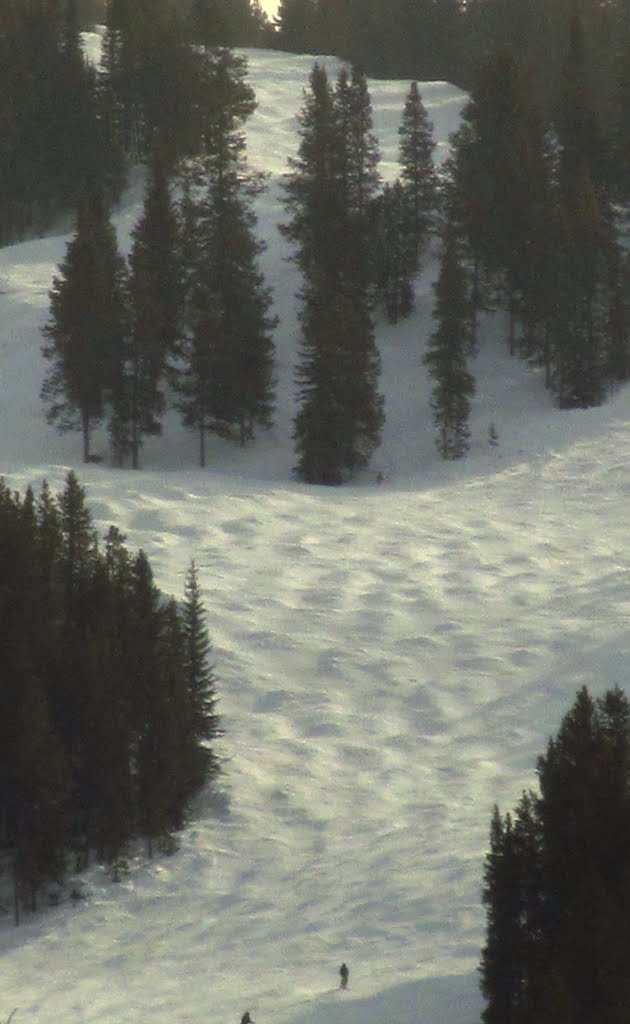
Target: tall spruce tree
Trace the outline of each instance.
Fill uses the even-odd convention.
[[[347,294],[352,294],[361,301],[367,301],[372,284],[372,266],[371,251],[373,240],[370,210],[380,182],[378,167],[380,157],[377,140],[373,130],[372,108],[365,73],[354,65],[349,73],[344,66],[338,74],[334,96],[334,108],[338,146],[337,159],[338,188],[340,193],[341,221],[336,233],[336,243],[339,248],[335,288]],[[332,230],[334,225],[329,224],[327,229]]]
[[[416,270],[416,254],[417,244],[416,235],[410,224],[409,207],[404,187],[399,179],[392,184],[387,183],[373,205],[373,216],[375,224],[374,260],[376,290],[389,323],[396,323],[402,318],[409,316],[413,308],[413,280]]]
[[[121,387],[125,343],[127,335],[127,276],[125,263],[118,251],[115,230],[111,222],[108,207],[102,196],[97,195],[80,205],[76,229],[50,293],[50,318],[43,330],[46,340],[42,354],[52,365],[42,387],[42,397],[47,406],[47,418],[62,431],[80,428],[83,440],[83,459],[89,461],[92,429],[104,418],[107,400]]]
[[[418,269],[421,255],[428,239],[438,202],[438,181],[433,159],[435,144],[433,137],[433,128],[422,100],[417,81],[412,81],[406,98],[401,123],[398,130],[399,138],[399,148],[400,176],[407,204],[411,235],[414,241],[414,272]]]
[[[298,476],[311,483],[340,483],[356,469],[365,466],[378,443],[383,421],[383,401],[378,391],[380,360],[375,343],[369,307],[373,268],[368,257],[373,229],[373,201],[378,180],[377,165],[378,153],[372,132],[370,103],[364,76],[356,69],[350,77],[342,70],[333,91],[323,67],[314,65],[300,118],[298,156],[291,160],[285,186],[285,206],[291,218],[282,229],[295,246],[295,259],[304,277],[301,318],[303,339],[296,377],[300,407],[293,424]]]
[[[274,402],[272,333],[277,321],[271,314],[271,297],[257,263],[264,246],[257,238],[253,200],[263,187],[262,177],[248,168],[243,125],[256,107],[253,93],[246,81],[246,62],[226,49],[212,55],[207,53],[208,73],[213,84],[216,106],[204,125],[204,154],[187,164],[182,213],[186,226],[186,331],[173,376],[184,423],[198,431],[200,436],[200,463],[205,463],[205,434],[210,431],[225,437],[237,436],[242,445],[253,438],[256,427],[270,427]]]
[[[333,88],[324,67],[316,63],[312,69],[298,121],[299,146],[297,156],[289,158],[289,171],[284,180],[285,207],[290,217],[280,228],[295,248],[295,260],[305,280],[315,287],[334,289],[338,276],[339,235],[342,230],[344,212],[339,179],[340,148],[344,141],[339,139]]]
[[[470,401],[475,389],[474,379],[467,366],[472,341],[469,286],[459,250],[458,240],[452,225],[447,224],[444,235],[439,275],[434,287],[436,299],[434,313],[436,328],[430,339],[425,359],[433,385],[431,405],[437,430],[436,439],[438,450],[444,459],[460,458],[468,450]]]
[[[559,229],[555,254],[553,303],[551,312],[550,341],[552,364],[552,382],[560,407],[589,407],[603,402],[609,386],[608,353],[621,344],[621,351],[628,346],[615,328],[614,315],[617,302],[617,285],[616,271],[620,264],[620,258],[607,204],[583,164],[581,174],[576,168],[571,171],[572,180],[565,197],[559,201]]]
[[[126,371],[129,443],[133,467],[138,469],[143,434],[159,434],[165,402],[162,388],[168,359],[173,356],[180,337],[183,308],[183,290],[176,209],[171,197],[163,148],[156,139],[150,161],[142,216],[133,230],[130,269],[131,328]]]
[[[338,292],[332,294],[328,307],[322,308],[317,301],[306,301],[302,317],[303,338],[296,377],[300,407],[294,421],[293,437],[298,458],[297,473],[307,483],[334,485],[343,483],[347,476],[366,466],[379,441],[384,418],[383,401],[377,390],[380,367],[380,358],[374,342],[372,322],[365,305],[354,297]]]
[[[181,614],[184,656],[183,661],[185,687],[191,711],[191,723],[193,791],[204,781],[215,778],[219,770],[219,762],[210,745],[221,733],[217,705],[216,679],[211,659],[211,644],[207,629],[206,613],[202,598],[197,569],[193,560],[189,566],[185,581],[184,598]]]
[[[169,726],[169,717],[173,712],[165,682],[161,660],[161,641],[164,632],[166,612],[161,603],[151,567],[145,553],[141,550],[133,561],[132,570],[130,611],[133,631],[130,659],[134,687],[130,711],[135,739],[133,752],[135,767],[136,800],[140,819],[141,832],[146,837],[149,855],[153,852],[155,840],[168,835],[171,829],[170,758],[164,742]]]

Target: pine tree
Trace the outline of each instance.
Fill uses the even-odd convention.
[[[221,733],[217,708],[216,679],[211,661],[211,643],[207,631],[206,614],[202,599],[197,569],[193,560],[189,567],[186,578],[182,611],[182,628],[184,648],[183,662],[185,686],[192,715],[191,724],[191,738],[193,742],[193,790],[204,781],[214,779],[219,772],[219,762],[210,745]]]
[[[414,272],[418,269],[421,256],[431,230],[432,220],[438,204],[438,183],[432,155],[435,148],[432,126],[422,100],[417,81],[413,81],[406,98],[402,119],[398,132],[400,141],[399,158],[401,169],[401,179],[407,200],[411,234],[414,240]]]
[[[524,794],[514,816],[503,819],[495,808],[491,829],[491,847],[486,863],[484,898],[487,909],[487,940],[482,956],[481,985],[487,1004],[483,1017],[485,1023],[511,1021],[521,1024],[582,1024],[594,1020],[622,1022],[630,1010],[630,989],[626,968],[630,945],[626,909],[629,890],[627,865],[630,848],[630,801],[628,797],[628,772],[630,768],[630,704],[618,688],[595,700],[583,687],[537,765],[540,795]]]
[[[481,969],[481,991],[489,1002],[482,1016],[484,1024],[506,1024],[515,1018],[515,1011],[521,986],[521,979],[519,975],[520,915],[519,895],[520,891],[520,880],[514,864],[514,837],[512,819],[509,814],[503,819],[495,805],[490,825],[490,849],[485,860],[484,875],[483,902],[486,907],[487,940],[482,952]]]
[[[91,430],[104,416],[107,397],[112,395],[116,398],[120,392],[124,351],[127,329],[126,265],[118,252],[115,231],[111,223],[107,206],[101,197],[97,196],[79,206],[75,236],[67,246],[66,256],[54,281],[50,296],[50,318],[44,329],[45,343],[42,354],[53,365],[42,387],[42,396],[48,407],[46,417],[63,431],[81,427],[84,461],[89,461]]]
[[[180,158],[198,146],[199,140],[194,137],[195,110],[203,98],[200,91],[201,54],[191,45],[184,9],[168,0],[109,0],[103,46],[102,75],[108,110],[113,117],[125,153],[135,159],[149,155],[157,138],[163,147],[170,168],[174,167]]]
[[[338,185],[341,208],[341,223],[337,225],[336,238],[338,257],[336,288],[348,295],[352,294],[366,302],[372,283],[371,274],[372,224],[370,210],[380,182],[378,167],[380,157],[377,140],[373,130],[372,108],[365,75],[360,68],[353,66],[349,76],[345,67],[340,70],[335,87],[334,102],[338,148]],[[332,231],[335,226],[331,223],[327,228]]]
[[[589,175],[586,166],[582,164],[582,172],[572,171],[572,183],[559,207],[559,230],[555,255],[555,286],[550,320],[551,344],[553,366],[552,381],[560,406],[584,408],[602,403],[607,391],[607,355],[618,341],[613,314],[617,297],[618,282],[613,273],[619,258],[608,207]]]
[[[475,389],[474,380],[467,367],[467,358],[471,348],[470,298],[466,273],[462,265],[457,238],[451,225],[446,225],[439,275],[434,287],[436,298],[434,313],[436,328],[430,339],[425,359],[433,382],[432,405],[437,434],[436,441],[440,453],[444,459],[460,458],[468,450],[470,399]]]
[[[169,806],[170,802],[168,753],[163,748],[164,733],[168,727],[167,721],[171,711],[163,685],[164,680],[160,663],[160,647],[164,629],[165,611],[161,606],[159,593],[154,583],[152,570],[145,553],[141,550],[133,561],[129,612],[133,633],[130,655],[130,669],[134,684],[130,712],[130,716],[135,740],[133,750],[135,770],[136,803],[142,835],[147,839],[149,854],[153,851],[153,841],[170,832]]]
[[[130,258],[130,294],[132,310],[132,324],[126,372],[129,415],[129,442],[133,468],[138,468],[143,434],[155,434],[161,432],[161,418],[165,405],[162,386],[168,357],[173,355],[180,336],[183,300],[183,284],[179,259],[179,244],[176,212],[171,196],[162,147],[156,143],[152,152],[146,189],[143,213],[132,234],[133,243]]]
[[[479,70],[470,101],[463,113],[462,125],[453,138],[453,159],[450,166],[454,187],[449,196],[450,214],[460,225],[471,253],[473,264],[473,302],[475,311],[499,299],[507,308],[509,318],[508,339],[511,353],[516,349],[516,326],[525,289],[529,306],[526,317],[531,328],[536,303],[540,301],[544,289],[549,289],[545,243],[545,232],[552,217],[549,204],[550,176],[549,152],[544,125],[531,97],[531,85],[525,73],[512,54],[499,52],[484,62]]]
[[[298,124],[299,144],[297,156],[289,159],[289,171],[284,181],[285,207],[290,217],[289,221],[281,225],[282,232],[295,247],[295,260],[305,278],[313,287],[334,289],[338,281],[339,239],[344,221],[342,194],[339,182],[340,144],[334,101],[334,92],[325,69],[316,63],[312,69]]]
[[[377,390],[380,360],[375,344],[369,306],[373,269],[369,255],[373,233],[373,199],[378,182],[376,145],[371,129],[371,109],[364,76],[358,71],[340,73],[335,90],[331,88],[324,68],[314,65],[299,125],[300,144],[297,158],[291,160],[285,187],[285,205],[291,219],[281,228],[295,246],[295,259],[304,276],[301,317],[303,340],[296,377],[300,407],[293,426],[299,477],[311,483],[339,483],[367,462],[378,443],[383,422],[383,401]]]
[[[64,870],[64,853],[68,842],[70,782],[69,770],[57,737],[54,733],[48,703],[40,681],[32,672],[25,655],[22,676],[16,751],[17,801],[14,871],[18,893],[31,910],[35,910],[38,892],[45,881],[60,881]]]
[[[193,560],[187,571],[182,612],[183,631],[186,647],[186,666],[187,684],[195,710],[194,734],[198,741],[212,740],[219,734],[218,717],[216,713],[216,680],[210,660],[211,656],[211,644],[207,633],[206,614],[203,603],[196,565]]]
[[[587,58],[583,24],[577,4],[573,3],[569,19],[568,47],[563,69],[560,109],[556,127],[560,145],[559,182],[562,195],[566,198],[574,189],[576,180],[586,173],[602,198],[607,189],[608,181],[606,149],[592,92]]]
[[[371,319],[364,303],[354,297],[337,293],[332,295],[326,308],[320,306],[315,295],[313,302],[306,301],[302,319],[303,339],[296,377],[300,407],[295,419],[293,435],[298,462],[296,467],[299,477],[307,482],[332,485],[341,484],[349,475],[366,466],[379,441],[384,420],[383,401],[377,390],[381,361],[375,344]]]
[[[209,431],[224,437],[237,436],[242,444],[253,438],[255,428],[271,426],[274,400],[272,331],[278,321],[270,314],[271,296],[257,264],[264,245],[257,239],[253,200],[263,187],[262,177],[247,167],[243,126],[255,107],[254,95],[246,82],[246,64],[226,49],[207,59],[217,108],[209,113],[204,129],[205,153],[188,165],[181,214],[186,223],[186,333],[174,379],[184,423],[200,432],[200,464],[205,465],[205,434]]]
[[[124,545],[125,538],[116,527],[111,526],[105,539],[105,552],[94,571],[91,598],[94,615],[86,656],[90,678],[94,680],[89,697],[89,750],[92,788],[91,797],[89,846],[96,850],[98,858],[108,864],[117,863],[135,831],[134,796],[132,781],[132,741],[131,710],[134,681],[131,675],[129,651],[132,646],[131,625],[129,621],[132,587],[132,570],[131,559]]]
[[[280,0],[276,20],[280,48],[293,53],[299,53],[312,52],[311,48],[316,35],[317,15],[317,8],[314,0]]]
[[[373,203],[373,215],[375,223],[375,273],[377,294],[383,306],[389,323],[395,323],[411,314],[413,307],[413,280],[416,269],[416,234],[410,227],[409,208],[404,187],[399,179],[392,184],[386,184],[382,193]]]

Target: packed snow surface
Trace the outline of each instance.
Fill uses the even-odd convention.
[[[205,472],[196,468],[197,443],[170,414],[162,438],[147,442],[141,472],[80,464],[80,437],[48,427],[38,393],[46,369],[39,350],[52,278],[65,251],[66,233],[0,250],[0,472],[19,491],[46,478],[59,491],[70,467],[77,471],[99,530],[119,524],[130,548],[147,550],[161,590],[179,595],[191,556],[198,564],[213,645],[223,725],[224,791],[219,802],[203,794],[176,856],[147,861],[138,850],[126,879],[114,885],[97,866],[87,874],[88,899],[48,909],[14,929],[8,914],[0,925],[0,1021],[16,1008],[15,1024],[237,1024],[246,1009],[262,1024],[474,1024],[481,1012],[476,973],[484,925],[480,888],[492,805],[508,810],[535,779],[535,760],[583,683],[596,693],[625,682],[630,653],[629,612],[630,401],[624,390],[599,410],[557,412],[538,372],[508,356],[500,316],[486,321],[473,371],[477,379],[470,456],[457,464],[442,464],[436,453],[423,354],[431,328],[433,256],[416,286],[416,314],[398,327],[377,323],[388,424],[371,468],[350,485],[335,490],[301,485],[292,476],[293,373],[299,336],[295,312],[296,272],[276,225],[283,216],[279,180],[296,148],[296,115],[314,58],[248,50],[250,77],[260,104],[248,130],[250,162],[270,175],[269,190],[258,202],[260,232],[269,244],[262,265],[275,297],[278,392],[277,424],[248,450],[214,439]],[[409,82],[370,82],[385,179],[396,174],[397,129]],[[465,97],[452,85],[426,82],[420,89],[435,127],[441,160]],[[138,178],[115,213],[121,246],[126,249],[141,206],[142,186]],[[348,991],[337,988],[341,960],[351,967]],[[498,434],[498,446],[487,443],[490,423]],[[104,433],[93,447],[107,453]]]

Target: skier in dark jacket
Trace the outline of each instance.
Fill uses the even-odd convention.
[[[339,972],[341,981],[340,984],[343,989],[347,988],[348,981],[349,975],[349,970],[345,962],[343,962],[340,968]]]
[[[241,1019],[241,1024],[256,1024],[251,1017],[250,1012],[246,1011],[243,1015]]]

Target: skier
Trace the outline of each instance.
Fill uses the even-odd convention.
[[[340,985],[342,989],[347,988],[349,975],[349,970],[345,962],[343,962],[340,968],[339,972],[341,980]]]
[[[249,1011],[246,1011],[243,1015],[241,1019],[241,1024],[255,1024],[255,1023],[251,1017]]]

